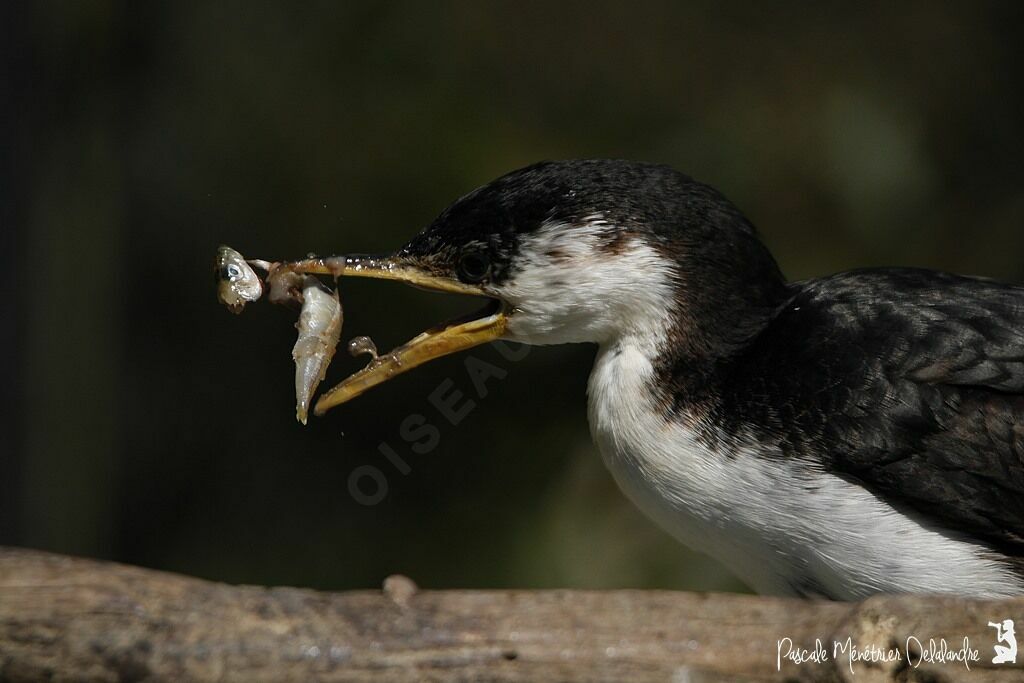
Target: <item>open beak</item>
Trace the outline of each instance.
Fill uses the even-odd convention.
[[[321,416],[330,409],[360,395],[371,388],[431,360],[498,339],[504,334],[507,320],[506,306],[492,298],[492,303],[477,314],[453,320],[431,328],[390,352],[382,355],[322,395],[314,406],[314,414]],[[396,280],[429,290],[485,296],[490,296],[480,288],[443,275],[436,274],[400,256],[375,256],[351,255],[312,259],[284,264],[280,266],[299,272]]]

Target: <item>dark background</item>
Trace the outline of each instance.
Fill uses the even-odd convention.
[[[666,162],[718,187],[748,213],[790,277],[801,278],[864,265],[916,265],[1024,281],[1023,22],[1019,3],[883,3],[855,10],[831,3],[499,3],[386,3],[38,3],[2,6],[2,224],[0,542],[100,557],[235,582],[286,583],[333,589],[376,586],[387,573],[405,572],[425,586],[734,588],[739,585],[716,565],[683,549],[641,517],[619,494],[589,441],[584,394],[592,347],[538,348],[515,364],[486,348],[472,353],[509,371],[456,427],[445,421],[426,397],[446,379],[473,396],[462,357],[446,358],[398,379],[302,428],[293,420],[291,312],[262,304],[234,318],[215,302],[210,261],[223,241],[253,258],[389,249],[400,244],[456,197],[501,173],[544,158],[617,157]],[[466,311],[465,302],[382,282],[343,281],[347,338],[366,333],[389,348],[448,315]],[[361,505],[349,491],[349,473],[367,463],[384,474],[388,493],[377,505]],[[402,420],[417,413],[440,431],[438,448],[417,454],[398,435]],[[363,363],[339,354],[328,379],[335,381]],[[386,441],[409,466],[407,475],[377,451]]]

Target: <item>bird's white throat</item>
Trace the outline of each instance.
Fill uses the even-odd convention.
[[[508,323],[508,338],[530,344],[556,344],[586,342],[603,343],[625,334],[648,338],[663,331],[672,312],[668,307],[673,303],[673,264],[638,236],[625,234],[606,223],[600,215],[593,215],[574,225],[545,224],[534,234],[524,238],[516,268],[497,294],[516,308]]]

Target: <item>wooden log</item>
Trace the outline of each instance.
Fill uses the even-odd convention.
[[[0,680],[7,681],[521,681],[891,681],[1024,681],[1024,651],[1017,665],[992,663],[995,632],[987,623],[1014,618],[1024,628],[1024,599],[989,602],[949,597],[878,596],[857,604],[750,596],[626,590],[604,591],[420,591],[405,577],[389,577],[383,591],[318,592],[304,589],[234,586],[124,565],[0,547]],[[875,646],[901,654],[897,662],[854,661],[833,646],[846,641],[865,654]],[[915,661],[938,653],[941,638],[954,653],[966,639],[977,656],[968,669],[962,661]],[[797,663],[786,657],[788,639],[811,656],[817,638],[827,653],[826,661]]]

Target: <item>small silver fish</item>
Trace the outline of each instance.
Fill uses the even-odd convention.
[[[215,263],[215,274],[218,286],[217,291],[219,301],[235,314],[241,313],[246,303],[256,301],[262,296],[263,288],[261,280],[253,269],[239,252],[224,245],[218,247]]]
[[[296,400],[296,419],[306,425],[310,402],[319,384],[323,380],[340,338],[343,320],[342,308],[336,291],[327,291],[315,277],[305,276],[302,281],[302,306],[297,327],[299,334],[292,353],[296,366],[295,382]]]

